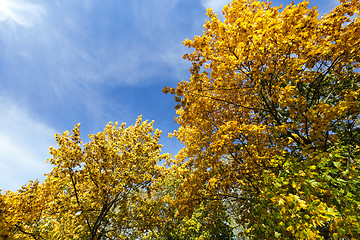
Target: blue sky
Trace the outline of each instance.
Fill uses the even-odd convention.
[[[51,166],[44,163],[49,156],[48,151],[49,146],[56,146],[53,134],[72,129],[74,125],[80,122],[82,135],[85,142],[89,133],[96,133],[102,130],[109,121],[127,122],[131,126],[139,115],[143,115],[143,119],[155,120],[155,127],[163,131],[161,142],[164,146],[163,151],[175,154],[182,146],[174,139],[168,139],[166,135],[176,129],[174,103],[172,96],[164,95],[161,90],[165,86],[175,86],[178,82],[189,78],[188,69],[190,65],[182,59],[182,55],[189,50],[181,45],[183,40],[202,34],[202,27],[206,18],[206,8],[212,8],[220,15],[222,7],[230,1],[222,0],[110,0],[103,1],[86,0],[0,0],[0,190],[16,190],[29,180],[44,179],[43,175],[51,170]],[[309,4],[317,5],[321,14],[328,12],[339,3],[335,0],[314,0]],[[273,6],[290,4],[290,0],[275,0]]]

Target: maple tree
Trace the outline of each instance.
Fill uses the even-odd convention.
[[[200,203],[204,199],[221,199],[233,207],[232,218],[242,229],[239,233],[255,239],[305,239],[360,238],[360,178],[359,171],[360,135],[359,122],[360,106],[359,101],[360,87],[359,64],[360,57],[359,18],[360,2],[356,0],[341,0],[339,6],[320,18],[316,8],[308,9],[308,1],[284,7],[272,7],[269,2],[250,0],[235,0],[223,9],[225,21],[221,21],[212,10],[208,10],[209,20],[205,22],[203,35],[184,41],[185,45],[194,49],[193,53],[185,54],[184,58],[192,62],[190,79],[179,83],[176,89],[167,87],[162,90],[176,95],[179,129],[173,134],[187,146],[178,153],[175,163],[191,172],[179,189],[178,199],[184,206],[183,213],[192,212],[194,201]]]
[[[7,192],[0,204],[8,204],[2,208],[9,212],[6,233],[8,238],[15,239],[131,239],[144,236],[154,228],[158,222],[158,214],[153,210],[159,202],[152,197],[152,193],[162,181],[164,168],[158,165],[158,162],[169,158],[169,154],[161,154],[161,146],[158,142],[161,132],[153,129],[153,122],[142,121],[140,116],[133,126],[125,128],[125,124],[120,125],[109,123],[103,132],[89,136],[91,141],[83,145],[80,138],[79,125],[74,128],[71,135],[67,132],[55,135],[59,148],[50,147],[50,153],[54,156],[48,160],[54,167],[47,177],[44,183],[32,182],[16,192]]]

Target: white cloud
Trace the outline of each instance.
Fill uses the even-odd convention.
[[[5,20],[10,20],[16,24],[24,27],[28,28],[33,26],[35,21],[37,21],[45,13],[45,9],[42,6],[35,4],[19,0],[0,0],[0,22],[7,21]]]
[[[201,0],[202,6],[207,9],[209,8],[213,9],[213,11],[217,13],[221,13],[221,12],[225,5],[232,1],[230,0]]]
[[[110,103],[102,91],[108,91],[106,85],[141,85],[157,83],[166,79],[182,79],[183,73],[188,74],[188,67],[182,59],[183,50],[181,41],[186,38],[189,31],[194,29],[178,29],[181,24],[194,21],[176,17],[179,0],[123,1],[112,0],[108,1],[82,0],[78,1],[66,0],[49,1],[45,0],[0,0],[1,7],[0,14],[0,64],[1,68],[0,75],[1,82],[0,86],[12,99],[16,99],[17,103],[27,102],[34,112],[40,109],[39,114],[48,121],[56,115],[52,112],[66,113],[70,115],[61,114],[61,119],[52,124],[63,122],[71,118],[74,124],[80,121],[78,117],[81,113],[73,114],[71,110],[92,115],[91,121],[103,118]],[[199,17],[199,32],[205,15],[194,14],[189,16]],[[53,114],[47,114],[48,110]]]
[[[55,141],[53,137],[56,131],[50,127],[33,118],[26,110],[18,106],[10,100],[0,96],[0,177],[0,189],[4,190],[10,190],[14,191],[18,189],[29,181],[37,179],[44,180],[44,174],[49,172],[51,168],[50,164],[45,164],[46,159],[50,157],[48,149],[50,145],[54,145]]]
[[[175,28],[173,21],[169,20],[178,0],[154,0],[149,2],[133,1],[129,4],[110,1],[106,4],[89,0],[75,1],[65,0],[60,3],[49,1],[38,0],[37,4],[26,3],[22,0],[0,0],[0,22],[10,19],[19,26],[29,27],[34,26],[29,30],[17,29],[13,31],[0,26],[0,39],[7,45],[3,52],[7,59],[8,64],[14,62],[14,67],[18,62],[23,61],[25,66],[32,65],[32,70],[42,67],[41,76],[37,76],[37,83],[31,82],[32,86],[39,84],[46,78],[54,88],[46,90],[61,98],[61,94],[76,89],[79,93],[78,85],[85,85],[89,83],[99,83],[110,78],[117,84],[132,85],[141,84],[158,73],[159,69],[153,68],[154,63],[168,63],[161,60],[168,57],[168,53],[164,54],[164,48],[172,47],[171,51],[179,50],[177,46],[171,47],[175,43],[181,44],[183,38],[177,39],[169,29]],[[108,33],[112,21],[119,21],[109,16],[98,17],[105,14],[104,9],[110,6],[119,18],[128,21],[137,28],[133,29],[118,30],[127,27],[120,19],[118,25],[123,27],[113,26],[114,30]],[[41,24],[35,24],[36,16],[43,16]],[[122,8],[122,5],[128,5],[129,11],[117,10]],[[178,63],[182,61],[182,53],[178,52]],[[26,84],[25,79],[16,78],[16,80]],[[135,32],[134,39],[128,37]]]

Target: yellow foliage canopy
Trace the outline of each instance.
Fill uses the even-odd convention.
[[[83,145],[80,138],[79,123],[72,131],[71,135],[67,132],[56,136],[58,148],[50,147],[50,153],[54,156],[48,160],[54,167],[42,185],[37,182],[31,183],[15,193],[9,192],[2,196],[0,204],[6,204],[5,221],[0,222],[2,225],[7,224],[6,237],[16,239],[125,239],[144,236],[159,224],[159,215],[156,210],[162,202],[153,198],[152,193],[156,192],[162,182],[164,168],[158,165],[159,161],[168,159],[169,155],[161,153],[161,146],[158,142],[161,132],[157,130],[153,131],[153,123],[142,122],[140,117],[133,126],[125,127],[125,123],[121,125],[109,123],[103,131],[95,135],[89,135],[91,141]]]
[[[316,8],[308,9],[308,1],[287,6],[283,9],[271,6],[268,2],[252,0],[235,0],[223,9],[225,20],[221,21],[210,9],[207,14],[210,20],[205,22],[203,35],[183,41],[185,45],[194,49],[193,53],[185,54],[184,58],[192,62],[190,81],[181,81],[173,92],[176,96],[176,101],[180,102],[177,121],[182,126],[173,134],[187,146],[177,154],[177,163],[191,172],[178,191],[189,193],[181,195],[182,200],[221,198],[236,206],[232,213],[234,220],[247,228],[246,234],[270,239],[295,237],[312,239],[336,234],[345,238],[360,236],[358,197],[353,197],[359,189],[359,100],[360,89],[359,62],[360,40],[359,1],[342,0],[339,6],[320,18]],[[343,195],[349,194],[349,199],[340,200]],[[164,92],[172,91],[165,87]],[[332,161],[339,162],[336,167]]]

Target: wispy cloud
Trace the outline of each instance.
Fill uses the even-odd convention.
[[[226,5],[232,1],[230,0],[201,0],[202,6],[207,9],[209,8],[213,9],[213,11],[219,14],[221,12],[225,5]]]
[[[20,26],[34,26],[30,30],[18,28],[15,32],[0,27],[0,39],[6,44],[6,48],[2,49],[5,62],[3,66],[12,76],[8,78],[13,82],[18,81],[20,86],[35,86],[60,99],[67,98],[64,94],[71,93],[76,89],[77,95],[88,94],[89,85],[102,83],[111,81],[111,84],[124,85],[139,85],[148,84],[151,77],[153,82],[159,80],[164,68],[173,70],[166,73],[168,78],[178,78],[179,66],[183,63],[182,56],[183,52],[181,41],[189,36],[171,30],[177,28],[178,20],[174,13],[178,1],[157,0],[146,2],[141,1],[123,2],[114,1],[98,2],[89,0],[77,1],[64,0],[61,4],[50,1],[38,0],[37,4],[26,4],[19,0],[15,0],[15,5],[8,0],[0,0],[3,5],[2,9],[3,21],[10,18]],[[30,71],[25,74],[35,76],[31,83],[17,75],[25,70]],[[35,15],[43,17],[41,24],[35,25]],[[19,66],[18,62],[22,63],[22,69],[13,69],[10,64]],[[41,15],[46,9],[47,15],[42,15]],[[26,9],[21,11],[13,9]],[[27,14],[33,14],[29,18]],[[24,69],[29,66],[33,67]]]
[[[87,113],[94,116],[92,120],[100,119],[106,114],[104,105],[109,104],[101,91],[104,85],[127,86],[140,86],[158,84],[165,79],[176,82],[183,80],[183,76],[188,74],[188,63],[183,60],[182,56],[187,49],[183,48],[182,41],[188,37],[193,28],[178,29],[185,23],[193,27],[193,19],[182,19],[176,15],[178,0],[126,1],[111,0],[104,2],[90,0],[74,1],[70,0],[56,1],[37,0],[37,6],[42,9],[46,9],[46,13],[43,17],[42,21],[30,28],[24,28],[17,24],[15,32],[0,26],[0,40],[6,47],[0,49],[0,65],[4,69],[0,76],[3,80],[2,86],[12,98],[17,98],[16,103],[31,101],[31,111],[40,111],[45,112],[46,107],[50,110],[56,106],[59,114],[69,112],[75,108],[77,112]],[[202,21],[198,26],[202,25],[205,14],[201,17],[197,14],[192,13]],[[81,120],[73,120],[74,124]]]
[[[16,24],[26,28],[33,27],[34,23],[40,19],[45,13],[45,9],[41,6],[36,4],[23,1],[19,0],[0,0],[0,22],[6,21],[10,21]]]
[[[0,96],[0,176],[0,189],[5,190],[16,190],[26,183],[23,181],[39,179],[43,180],[43,175],[50,171],[50,165],[44,163],[49,156],[48,151],[48,147],[55,144],[54,137],[55,130],[32,117],[26,110],[16,105],[15,103],[8,99]]]

